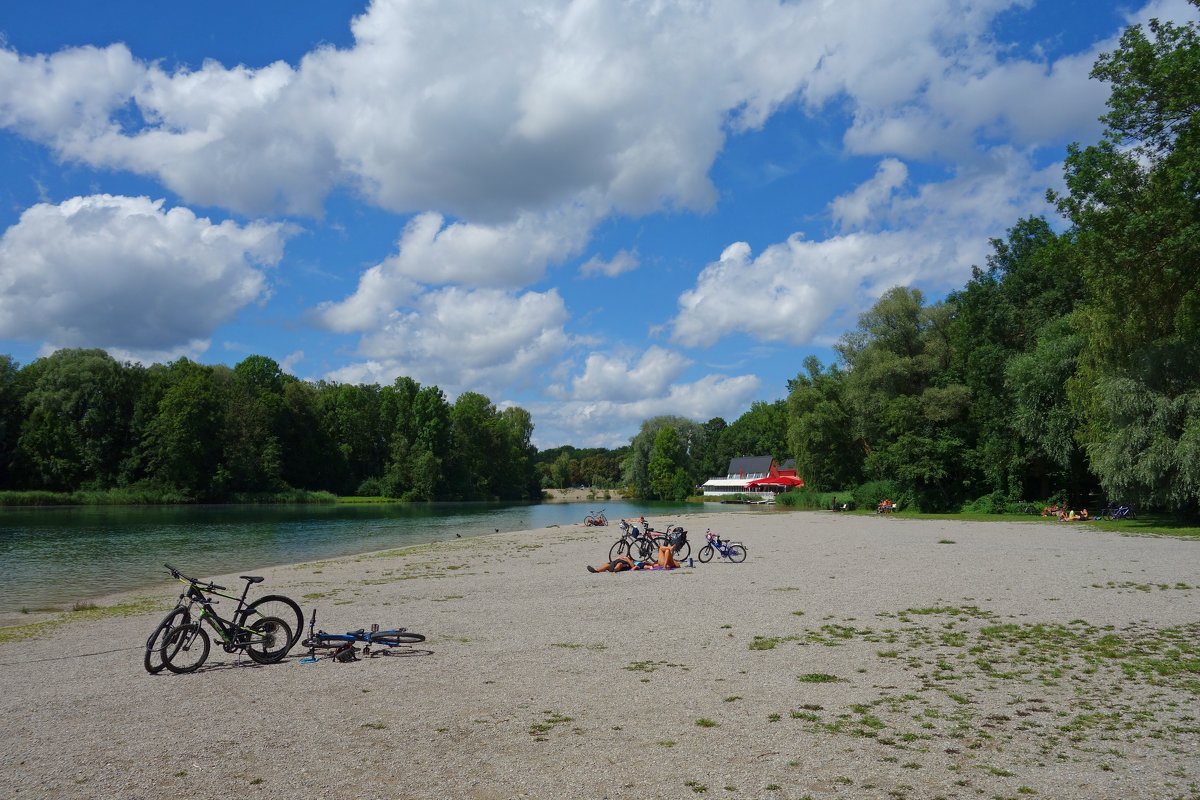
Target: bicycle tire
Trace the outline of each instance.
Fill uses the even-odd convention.
[[[276,663],[286,656],[292,645],[292,632],[286,622],[276,617],[264,617],[253,623],[250,627],[253,632],[251,639],[246,645],[245,650],[248,656],[257,663],[262,664]]]
[[[259,619],[270,617],[281,619],[288,625],[291,632],[291,640],[289,644],[289,649],[297,643],[303,632],[305,623],[303,613],[299,605],[293,600],[285,596],[272,594],[264,596],[247,605],[239,622],[241,627],[252,627],[253,623]]]
[[[691,553],[690,543],[686,541],[683,541],[673,549],[673,556],[675,560],[681,562],[689,557]]]
[[[187,623],[185,608],[177,607],[170,612],[158,625],[147,640],[144,661],[144,667],[149,674],[156,674],[164,669],[163,650],[167,634],[171,628]]]
[[[163,657],[165,667],[173,673],[180,674],[194,672],[206,661],[210,650],[210,639],[199,621],[171,628],[164,642]]]
[[[390,630],[388,631],[381,631],[369,634],[368,639],[368,643],[372,645],[380,644],[391,647],[420,643],[425,641],[426,637],[422,634],[401,630]]]
[[[631,548],[630,555],[637,560],[644,561],[650,559],[656,550],[656,546],[653,540],[643,538],[636,541]]]
[[[617,540],[610,549],[609,554],[609,562],[616,560],[620,556],[628,552],[629,544],[626,539],[622,538]]]
[[[714,550],[711,544],[706,544],[700,548],[697,555],[697,559],[702,563],[708,563],[713,556]]]
[[[348,643],[353,643],[354,639],[345,635],[337,634],[317,633],[301,642],[301,646],[313,649],[326,649],[331,650],[339,648]]]
[[[733,544],[729,546],[728,555],[729,560],[735,563],[740,563],[744,562],[747,556],[747,550],[744,545],[738,544]]]

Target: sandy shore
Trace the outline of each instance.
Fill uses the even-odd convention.
[[[583,565],[604,560],[614,531],[581,526],[463,540],[396,552],[264,570],[266,589],[293,595],[327,630],[402,625],[429,635],[426,649],[408,656],[302,666],[299,651],[277,666],[254,667],[217,650],[195,675],[147,675],[141,666],[145,638],[175,597],[171,585],[151,594],[155,610],[68,623],[35,638],[0,645],[0,796],[23,798],[648,798],[724,797],[739,798],[1159,798],[1200,796],[1200,654],[1200,543],[1099,533],[1080,525],[945,522],[749,510],[687,517],[694,548],[710,523],[750,548],[745,564],[717,562],[674,571],[590,575]]]
[[[611,499],[619,500],[623,498],[619,492],[612,490],[578,489],[548,489],[543,492],[543,502],[560,503],[602,503],[606,500]]]

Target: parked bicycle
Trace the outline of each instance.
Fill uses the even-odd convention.
[[[360,651],[364,657],[372,657],[376,655],[391,655],[396,647],[407,647],[425,641],[425,636],[402,628],[379,630],[379,625],[374,625],[371,631],[361,629],[343,634],[335,634],[322,631],[314,631],[316,612],[314,608],[309,624],[309,635],[301,644],[309,649],[309,655],[300,663],[314,663],[324,658],[328,658],[340,662],[356,661]],[[363,645],[361,652],[355,645]]]
[[[585,517],[584,526],[608,526],[608,520],[604,513],[604,508],[600,512],[591,512]]]
[[[741,563],[746,559],[747,551],[745,545],[740,542],[735,542],[721,539],[718,535],[707,529],[705,534],[706,544],[700,548],[696,558],[703,563],[708,563],[716,553],[734,563]]]
[[[611,547],[609,553],[609,561],[616,560],[619,556],[628,554],[632,557],[637,558],[636,553],[640,552],[641,530],[622,519],[618,524],[622,534]]]
[[[651,541],[651,547],[647,548],[647,555],[651,556],[656,552],[658,547],[669,545],[672,549],[672,554],[676,561],[686,560],[691,554],[691,546],[687,539],[687,531],[680,525],[668,524],[662,532],[652,528],[648,528],[647,535]]]
[[[143,666],[152,675],[165,668],[174,673],[187,673],[198,669],[207,659],[212,645],[204,623],[217,634],[221,647],[228,653],[244,652],[255,662],[264,664],[275,663],[282,659],[295,643],[294,628],[297,618],[303,620],[299,607],[290,598],[271,594],[247,605],[245,601],[251,586],[264,580],[258,576],[240,576],[247,582],[240,598],[222,593],[227,587],[189,577],[170,565],[165,565],[171,576],[187,585],[176,606],[158,625],[147,641]],[[228,619],[221,617],[212,606],[220,602],[211,595],[237,600],[237,606]],[[292,624],[275,614],[277,609],[291,620]]]
[[[1110,504],[1097,516],[1101,519],[1117,520],[1124,519],[1136,519],[1136,512],[1132,506],[1123,504]]]

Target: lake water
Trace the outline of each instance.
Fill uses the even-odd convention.
[[[677,517],[682,525],[687,514],[739,508],[718,504],[667,504],[608,501],[591,504],[522,504],[460,503],[367,505],[103,507],[0,509],[0,613],[49,607],[62,607],[111,593],[157,585],[169,580],[162,565],[168,563],[197,578],[455,538],[581,523],[589,511],[605,509],[615,540],[617,519],[645,514],[658,521]]]

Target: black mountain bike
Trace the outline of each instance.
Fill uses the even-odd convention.
[[[691,550],[690,544],[687,539],[687,532],[681,526],[668,524],[665,531],[658,531],[648,526],[642,536],[633,540],[628,549],[629,555],[637,560],[646,560],[656,557],[659,546],[671,546],[673,557],[678,561],[686,560],[690,556]]]
[[[241,576],[247,583],[240,598],[223,593],[225,587],[186,576],[170,565],[165,565],[169,573],[188,587],[180,596],[177,605],[158,625],[147,641],[144,666],[153,675],[164,668],[177,673],[191,672],[203,664],[210,651],[210,638],[202,625],[205,621],[217,634],[221,645],[227,653],[244,652],[257,663],[273,663],[282,659],[300,637],[304,615],[292,599],[279,595],[267,595],[249,604],[245,602],[250,586],[264,580],[257,576]],[[220,617],[212,607],[219,602],[209,595],[238,600],[230,620]]]

